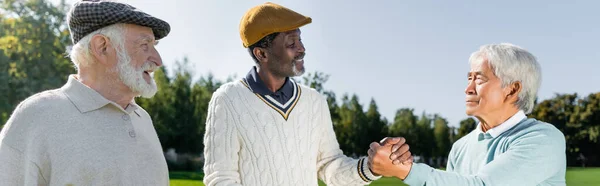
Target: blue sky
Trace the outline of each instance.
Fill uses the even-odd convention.
[[[600,35],[599,12],[600,1],[519,1],[515,0],[487,1],[464,0],[460,1],[405,1],[389,0],[383,1],[301,0],[273,0],[277,3],[313,18],[313,23],[302,27],[302,38],[306,48],[305,66],[308,72],[320,71],[332,75],[324,88],[334,90],[340,97],[343,93],[356,93],[365,107],[371,98],[375,99],[383,116],[392,121],[397,108],[412,107],[417,112],[438,113],[449,120],[451,126],[457,126],[459,121],[467,117],[464,113],[464,91],[466,84],[466,74],[469,70],[468,56],[484,44],[508,42],[518,45],[532,52],[538,59],[542,67],[542,84],[539,94],[541,99],[549,99],[556,93],[578,93],[582,95],[600,91]],[[170,1],[150,0],[122,0],[170,23],[172,30],[169,36],[161,41],[158,48],[167,67],[174,67],[174,62],[187,55],[197,75],[205,75],[210,72],[223,81],[232,74],[242,78],[254,63],[241,43],[238,30],[239,21],[247,9],[267,1],[243,0],[174,0]]]

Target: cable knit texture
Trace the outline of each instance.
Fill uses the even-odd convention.
[[[208,115],[204,140],[205,146],[204,184],[208,186],[227,185],[269,186],[274,185],[318,185],[317,179],[322,179],[327,185],[365,185],[371,183],[360,177],[372,180],[380,178],[372,175],[366,165],[366,158],[360,166],[359,160],[346,157],[340,149],[333,128],[327,103],[325,97],[313,89],[301,85],[301,94],[298,103],[293,109],[287,121],[277,112],[267,105],[239,81],[234,81],[221,86],[214,94],[209,104]],[[365,174],[359,175],[361,168]]]

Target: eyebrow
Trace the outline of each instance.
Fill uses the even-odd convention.
[[[298,39],[301,37],[298,35],[290,35],[287,37],[289,41],[290,39],[293,40]]]
[[[484,73],[480,71],[475,71],[477,72],[469,72],[467,73],[467,77],[470,77],[472,74],[479,75],[483,76],[487,78],[484,74]]]
[[[296,30],[297,34],[293,32],[286,34],[286,38],[291,39],[293,39],[300,38],[301,34],[299,30],[297,32]]]
[[[148,35],[143,35],[139,37],[138,36],[137,42],[139,43],[143,42],[152,43],[153,41],[156,42],[153,37],[147,36]]]

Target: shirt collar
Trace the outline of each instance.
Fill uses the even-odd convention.
[[[135,112],[138,116],[140,115],[137,110],[140,107],[133,101],[124,109],[117,104],[107,99],[97,92],[79,81],[75,75],[69,75],[67,83],[61,88],[69,99],[76,107],[81,113],[85,113],[91,111],[96,110],[105,106],[111,104],[115,106],[124,112],[128,113]]]
[[[286,77],[284,84],[280,89],[275,92],[273,92],[267,88],[265,84],[258,75],[257,68],[254,66],[247,74],[245,79],[252,92],[255,93],[262,95],[264,95],[283,94],[287,96],[291,96],[293,93],[294,88],[289,77]]]
[[[481,136],[481,134],[485,135],[489,135],[489,137],[494,138],[505,132],[510,129],[516,125],[524,119],[526,119],[526,116],[522,110],[519,110],[519,111],[507,120],[499,125],[495,127],[488,130],[484,133],[481,129],[481,123],[478,124],[477,128]]]

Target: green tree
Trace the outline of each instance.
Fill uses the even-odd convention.
[[[407,141],[410,144],[412,144],[411,147],[413,153],[420,156],[425,159],[435,156],[436,146],[433,133],[432,126],[433,118],[429,115],[427,113],[423,112],[420,117],[416,122],[415,130],[413,132],[412,138],[408,138]]]
[[[363,135],[360,139],[361,144],[359,145],[360,149],[358,152],[364,153],[361,155],[367,155],[367,151],[371,142],[378,142],[382,139],[387,136],[388,131],[387,121],[382,118],[378,110],[378,107],[374,99],[371,99],[368,109],[366,113],[366,122],[364,125],[365,129],[365,133]]]
[[[187,70],[181,70],[181,68],[175,76],[170,88],[173,93],[174,99],[171,106],[174,108],[174,112],[171,113],[176,120],[171,121],[170,125],[174,128],[174,132],[171,146],[181,153],[200,153],[201,149],[198,148],[202,139],[201,135],[197,134],[198,128],[200,125],[198,120],[195,120],[194,112],[196,104],[192,101],[192,74]]]
[[[457,128],[453,126],[451,126],[450,128],[449,126],[450,134],[450,145],[451,143],[450,147],[452,147],[452,143],[453,144],[458,140],[457,135]]]
[[[582,138],[586,138],[592,143],[598,144],[600,141],[600,93],[593,93],[579,101],[579,107],[577,107],[576,112],[578,113],[579,119],[582,125],[586,129],[580,131]]]
[[[451,132],[449,127],[448,126],[448,121],[444,118],[439,115],[435,114],[437,115],[434,115],[434,127],[433,131],[435,138],[436,147],[436,151],[434,153],[436,157],[447,157],[451,147]]]
[[[417,131],[418,133],[417,122],[417,116],[414,115],[414,109],[410,108],[402,108],[397,110],[393,121],[389,127],[388,132],[389,136],[402,137],[407,138],[407,144],[409,144],[411,149],[410,149],[413,156],[423,156],[423,148],[429,148],[429,146],[423,146],[418,138]]]
[[[455,138],[457,140],[461,138],[469,133],[475,129],[477,125],[476,120],[472,119],[474,118],[469,117],[469,118],[461,120],[459,126],[458,132]]]
[[[398,109],[395,115],[394,120],[390,127],[389,128],[389,134],[392,136],[406,136],[406,138],[410,138],[412,134],[414,134],[415,127],[417,119],[417,117],[413,114],[414,110],[415,109],[409,108],[400,108],[402,109]]]
[[[58,88],[66,82],[69,74],[75,73],[75,69],[69,59],[65,57],[67,46],[71,45],[70,36],[64,21],[67,7],[63,0],[57,7],[43,0],[29,0],[25,1],[7,0],[0,3],[0,88],[0,122],[5,123],[11,113],[19,102],[32,95],[41,91]]]
[[[578,140],[574,141],[579,148],[579,154],[572,154],[577,162],[581,163],[582,166],[600,166],[600,152],[596,149],[600,149],[600,93],[592,93],[586,97],[582,98],[578,101],[578,105],[575,110],[575,112],[581,125],[580,129],[579,129],[574,138]]]
[[[364,146],[362,141],[366,141],[364,137],[365,137],[366,133],[365,126],[367,122],[367,118],[362,106],[359,102],[358,98],[355,94],[350,98],[346,95],[344,95],[338,114],[340,115],[340,121],[339,126],[335,129],[339,131],[335,133],[340,136],[337,138],[341,148],[347,155],[352,156],[358,156],[366,153],[368,149],[368,145]]]

